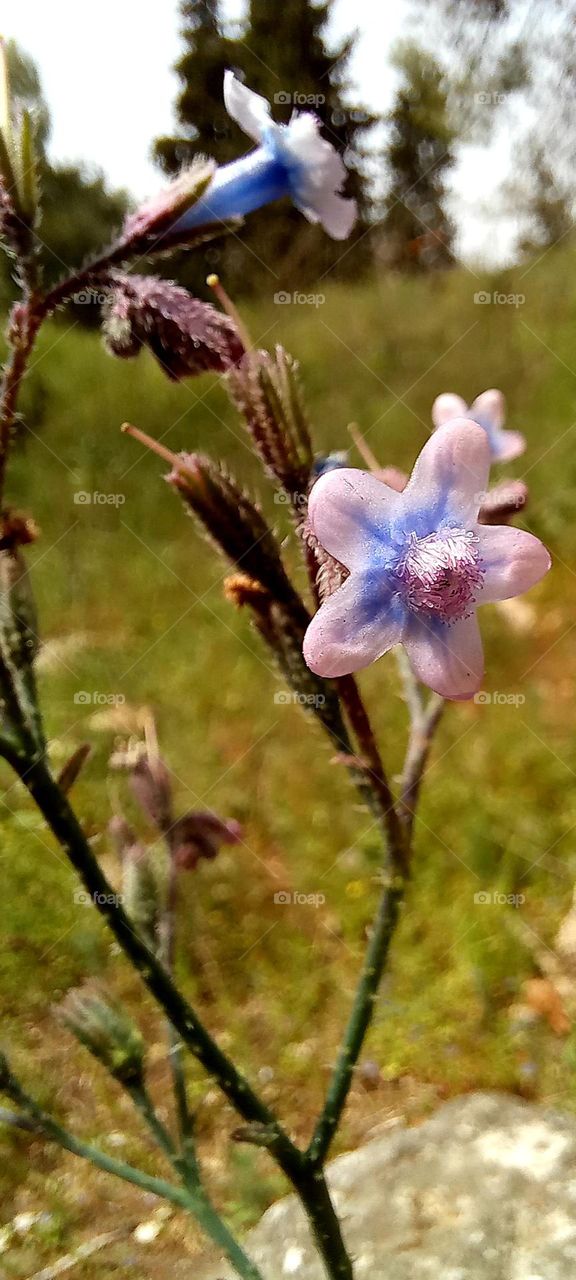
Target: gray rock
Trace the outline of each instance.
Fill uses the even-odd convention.
[[[576,1276],[576,1118],[499,1094],[474,1094],[445,1103],[427,1123],[372,1141],[358,1151],[336,1158],[329,1167],[329,1181],[351,1255],[355,1260],[354,1280],[569,1280]],[[303,1215],[292,1195],[271,1206],[248,1237],[245,1245],[267,1280],[326,1280]],[[228,1280],[235,1274],[223,1262],[193,1269],[195,1280]]]

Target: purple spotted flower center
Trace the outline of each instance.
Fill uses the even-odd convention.
[[[460,529],[451,529],[432,533],[424,537],[410,534],[407,548],[396,570],[403,599],[407,608],[423,617],[435,618],[446,623],[458,620],[469,614],[477,598],[483,578],[478,546],[478,539],[474,533]]]

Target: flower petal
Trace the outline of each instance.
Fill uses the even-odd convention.
[[[416,617],[411,619],[403,637],[403,641],[410,662],[416,677],[440,695],[453,700],[463,700],[471,698],[481,687],[484,669],[482,643],[477,620],[474,614],[450,625],[442,624],[430,624]]]
[[[508,430],[497,431],[493,430],[491,440],[491,450],[494,461],[505,462],[510,461],[522,455],[526,449],[526,439],[520,432]]]
[[[476,603],[484,603],[507,599],[527,591],[545,575],[551,564],[549,552],[539,539],[527,531],[511,526],[481,526],[477,529],[484,579],[482,588]]]
[[[468,407],[463,398],[454,393],[443,393],[435,399],[432,408],[432,419],[433,423],[436,428],[455,418],[468,416]]]
[[[467,418],[456,418],[440,427],[432,434],[419,455],[406,488],[402,496],[407,515],[412,513],[416,523],[415,531],[421,536],[433,531],[443,519],[455,520],[467,527],[475,523],[483,495],[487,489],[490,464],[490,452],[486,431]],[[419,512],[423,517],[422,525],[417,520]]]
[[[316,116],[309,112],[294,114],[288,126],[282,129],[275,138],[276,145],[281,151],[290,174],[293,201],[302,213],[313,223],[320,222],[328,234],[335,239],[345,239],[350,234],[357,215],[357,202],[339,195],[347,176],[347,171],[342,158],[331,143],[320,134],[320,122]]]
[[[303,652],[306,663],[315,673],[326,678],[334,678],[354,672],[368,666],[401,640],[402,620],[399,610],[385,587],[379,600],[375,600],[372,592],[367,591],[365,579],[355,573],[323,603],[309,625],[304,638]]]
[[[224,72],[224,101],[227,111],[230,116],[248,136],[259,142],[264,132],[271,125],[270,106],[266,99],[247,88],[234,74],[230,69]]]
[[[320,222],[323,228],[330,237],[336,240],[345,240],[350,234],[357,217],[357,205],[355,200],[341,196],[336,192],[326,190],[315,195],[313,206],[298,205],[305,217],[311,222],[315,223]]]
[[[341,468],[321,476],[310,491],[308,515],[313,531],[323,548],[351,570],[373,561],[377,543],[390,544],[390,529],[400,512],[401,496],[370,473],[354,468]]]
[[[496,389],[489,389],[475,398],[469,410],[470,416],[484,425],[484,420],[490,426],[500,430],[504,425],[506,405],[503,393]]]

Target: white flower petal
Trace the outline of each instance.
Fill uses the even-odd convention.
[[[247,135],[259,143],[264,132],[271,125],[270,106],[266,99],[247,88],[231,71],[227,70],[224,75],[224,102],[229,115]]]
[[[467,418],[469,414],[468,406],[461,396],[454,393],[441,393],[435,400],[432,407],[432,419],[433,423],[436,428],[455,418],[460,417]]]
[[[320,122],[312,113],[294,114],[288,126],[282,130],[280,144],[292,173],[293,201],[310,222],[320,222],[329,235],[336,239],[344,239],[349,235],[357,216],[357,202],[339,195],[347,175],[343,160],[329,141],[319,133]]]
[[[477,531],[479,542],[479,551],[484,571],[484,582],[476,603],[500,601],[511,598],[528,590],[546,574],[551,564],[550,554],[538,538],[527,531],[513,526],[480,526]]]
[[[451,624],[442,626],[428,624],[419,617],[413,617],[402,637],[410,663],[416,677],[440,695],[453,700],[465,700],[471,698],[479,689],[482,682],[484,667],[482,643],[477,620],[475,614]]]
[[[505,399],[503,393],[497,389],[492,388],[482,393],[475,399],[470,407],[470,417],[479,420],[483,426],[483,420],[497,429],[501,429],[505,421]]]

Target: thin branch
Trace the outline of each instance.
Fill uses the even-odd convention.
[[[260,1272],[231,1234],[200,1187],[187,1185],[179,1187],[147,1174],[131,1165],[108,1156],[97,1148],[77,1138],[40,1107],[22,1087],[3,1062],[0,1080],[0,1090],[5,1093],[28,1115],[36,1131],[40,1130],[48,1139],[73,1154],[88,1161],[96,1167],[182,1208],[192,1214],[215,1244],[222,1249],[243,1280],[263,1280]],[[158,1120],[146,1094],[142,1091],[142,1108],[158,1139],[168,1155],[172,1149],[169,1137]]]
[[[374,1005],[389,949],[398,921],[404,889],[403,881],[385,887],[371,932],[361,976],[357,988],[352,1010],[329,1086],[325,1104],[316,1126],[307,1154],[313,1165],[322,1166],[340,1122],[345,1107],[355,1065],[358,1059],[373,1016]]]
[[[39,760],[25,768],[20,761],[12,761],[35,802],[81,878],[96,907],[106,920],[120,946],[188,1048],[217,1083],[239,1114],[246,1120],[273,1126],[276,1137],[276,1154],[285,1173],[291,1178],[300,1168],[301,1155],[286,1134],[275,1116],[261,1100],[233,1063],[217,1045],[194,1010],[176,987],[166,969],[136,932],[101,868],[66,797],[62,795],[44,760]]]

